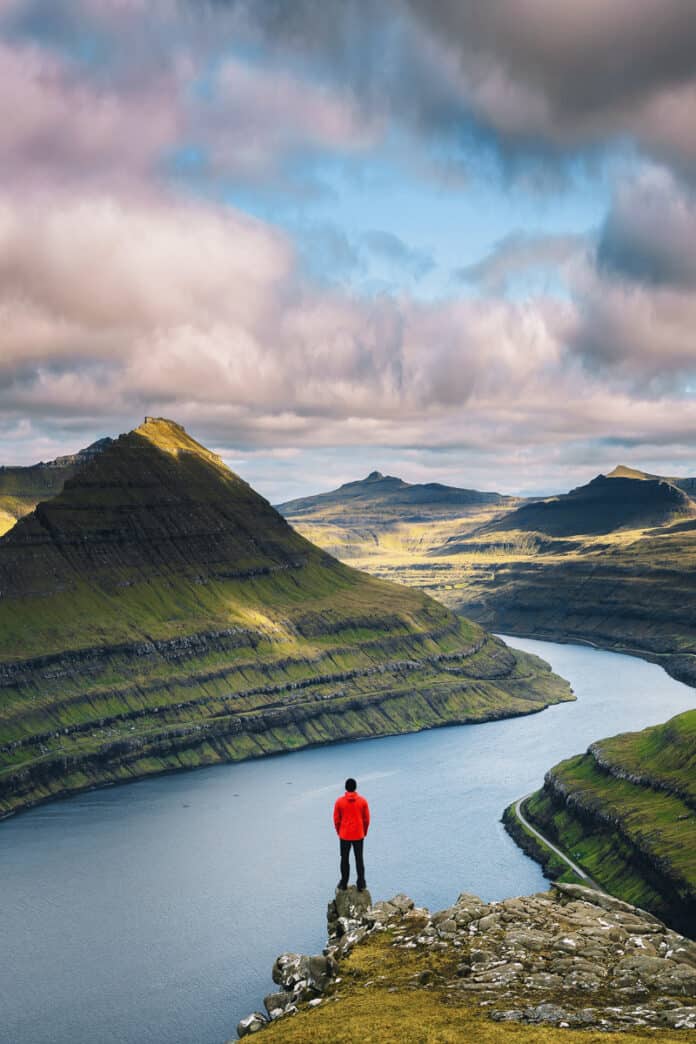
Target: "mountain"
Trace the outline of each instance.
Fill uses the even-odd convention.
[[[402,517],[408,519],[409,513],[417,518],[451,514],[457,509],[485,505],[508,504],[511,499],[496,493],[451,487],[438,483],[410,484],[397,477],[383,475],[378,471],[373,471],[365,479],[347,483],[330,492],[289,501],[278,505],[278,510],[288,518],[304,518],[327,519],[338,515],[345,523],[351,517],[382,519],[396,512]]]
[[[467,531],[482,525],[504,510],[519,504],[521,500],[496,493],[451,487],[437,483],[410,484],[399,478],[373,471],[365,479],[345,484],[332,492],[285,502],[277,508],[303,535],[346,562],[378,574],[385,568],[398,568],[404,560],[408,562],[426,540],[429,546],[446,541],[453,532]]]
[[[696,686],[696,503],[687,495],[693,479],[668,479],[621,466],[568,493],[541,501],[517,500],[453,512],[448,518],[411,520],[403,509],[394,509],[386,526],[353,523],[353,513],[335,511],[331,518],[291,516],[293,523],[304,534],[345,561],[380,577],[420,588],[455,610],[496,631],[560,640],[588,640],[601,646],[637,653],[662,664],[672,675]]]
[[[91,786],[199,764],[238,759],[332,740],[370,736],[534,711],[553,701],[571,698],[568,687],[537,659],[524,656],[418,591],[389,584],[350,569],[304,539],[263,498],[174,422],[148,417],[142,426],[108,444],[78,468],[55,497],[41,502],[0,540],[0,814]]]
[[[0,466],[0,536],[14,525],[17,520],[32,511],[41,500],[54,496],[62,490],[65,481],[72,476],[81,465],[103,450],[112,441],[107,438],[98,441],[74,454],[60,457],[47,463],[42,462],[28,467],[14,466]]]
[[[544,787],[523,804],[528,820],[573,856],[590,875],[613,894],[653,912],[687,935],[696,936],[696,709],[677,716],[664,724],[593,743],[586,753],[559,763],[546,774]]]
[[[671,477],[655,475],[645,472],[623,465],[618,465],[614,470],[607,475],[608,478],[615,478],[619,477],[643,480],[651,480],[666,481],[679,488],[692,497],[696,494],[696,477]]]
[[[644,476],[637,478],[614,472],[611,476],[600,475],[587,484],[555,497],[521,506],[498,520],[482,527],[481,533],[499,530],[535,531],[554,537],[607,534],[619,529],[635,529],[659,526],[696,516],[696,506],[683,490],[663,479]]]

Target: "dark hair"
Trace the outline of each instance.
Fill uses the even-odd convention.
[[[355,779],[351,778],[347,778],[345,782],[345,790],[349,792],[353,792],[357,790],[357,785]]]

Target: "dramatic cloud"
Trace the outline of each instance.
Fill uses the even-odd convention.
[[[55,208],[33,204],[30,212],[7,203],[0,210],[1,303],[5,329],[0,398],[5,408],[66,409],[122,408],[128,401],[179,403],[225,415],[241,437],[287,427],[310,440],[325,437],[327,427],[359,417],[387,427],[463,406],[474,396],[511,395],[532,380],[539,367],[553,365],[559,351],[554,329],[562,320],[551,305],[532,312],[501,301],[495,307],[476,301],[429,305],[387,297],[360,299],[308,283],[299,276],[293,251],[285,238],[238,212],[160,202],[123,205],[97,198]]]
[[[619,454],[638,463],[641,445],[677,460],[696,436],[695,364],[696,286],[696,19],[687,0],[588,0],[570,5],[548,0],[350,0],[323,4],[267,0],[0,0],[0,147],[4,156],[0,179],[0,430],[27,452],[68,449],[155,412],[173,415],[220,449],[277,460],[334,447],[384,446],[391,456],[459,482],[464,459],[477,469],[505,467],[510,480],[479,483],[515,488],[585,457],[601,462]],[[624,165],[590,167],[586,178],[620,178],[608,214],[571,196],[563,207],[550,179],[525,213],[498,224],[490,155],[547,175],[587,154],[609,155],[618,142]],[[473,189],[491,210],[474,213],[461,172],[469,165]],[[321,205],[297,187],[325,184]],[[443,281],[458,263],[460,286]],[[435,185],[434,171],[448,171],[447,186]]]
[[[86,80],[135,85],[161,99],[162,80],[171,80],[170,101],[183,125],[182,138],[196,134],[213,169],[244,177],[304,144],[341,151],[365,147],[392,126],[421,138],[443,138],[460,151],[460,163],[471,162],[471,141],[485,141],[516,161],[558,161],[619,142],[631,141],[647,153],[696,176],[696,27],[691,0],[588,0],[570,5],[551,0],[505,0],[487,5],[472,0],[346,0],[325,3],[230,0],[69,0],[57,10],[53,0],[28,0],[24,5],[6,5],[5,19],[20,39],[40,39],[71,56],[76,40],[89,40],[98,60],[82,64]],[[263,61],[248,59],[262,49]]]
[[[473,0],[345,0],[340,4],[279,4],[269,0],[251,5],[230,0],[212,5],[217,10],[242,11],[265,32],[268,40],[303,54],[349,84],[369,108],[389,115],[420,133],[450,136],[455,142],[484,135],[509,158],[554,160],[619,141],[633,140],[648,153],[696,174],[696,126],[692,118],[696,97],[696,22],[690,0],[616,0],[561,4],[554,0],[507,0],[486,4]]]
[[[688,187],[680,184],[664,170],[649,170],[619,189],[612,209],[603,227],[598,252],[599,266],[609,273],[638,281],[684,289],[696,289],[696,194]]]
[[[694,404],[674,396],[668,408],[656,411],[654,397],[636,395],[631,372],[623,384],[594,379],[588,330],[619,319],[621,308],[591,282],[580,312],[569,302],[542,299],[524,303],[488,298],[419,303],[405,296],[362,298],[312,284],[300,275],[294,251],[285,237],[235,210],[185,204],[175,199],[121,203],[95,197],[73,203],[16,205],[6,202],[0,210],[0,308],[5,336],[0,364],[0,419],[10,429],[28,415],[44,430],[69,423],[92,436],[135,422],[145,411],[173,415],[219,447],[313,448],[321,445],[416,447],[517,458],[523,443],[529,451],[586,439],[588,431],[619,439],[649,438],[657,442],[681,424],[681,431],[696,430]],[[576,354],[566,350],[583,323],[582,371]],[[611,344],[625,345],[614,328]]]
[[[553,0],[507,0],[489,5],[470,0],[406,0],[420,21],[441,39],[444,48],[457,55],[459,76],[458,93],[479,121],[496,132],[504,146],[521,145],[530,150],[543,142],[557,150],[576,149],[630,136],[647,151],[690,167],[696,162],[696,128],[692,116],[696,92],[696,21],[690,0],[612,0],[585,0],[581,3],[560,4]]]
[[[106,179],[112,184],[146,177],[158,162],[163,150],[174,145],[181,124],[173,98],[179,85],[168,76],[154,75],[146,89],[114,91],[86,81],[66,62],[40,47],[0,44],[0,147],[3,157],[1,180],[25,189],[33,184],[50,182],[57,189],[64,181],[97,183]]]

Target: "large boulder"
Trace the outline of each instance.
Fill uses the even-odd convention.
[[[321,994],[330,981],[334,966],[330,958],[322,955],[311,956],[289,953],[279,955],[275,962],[272,971],[272,980],[284,990],[296,995],[300,991]]]

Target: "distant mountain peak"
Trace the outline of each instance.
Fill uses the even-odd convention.
[[[604,477],[611,479],[616,478],[630,478],[638,480],[654,479],[658,477],[643,471],[624,465],[619,464]]]
[[[377,470],[373,470],[366,478],[364,481],[368,482],[375,481],[379,481],[384,479],[385,477],[382,473]]]

